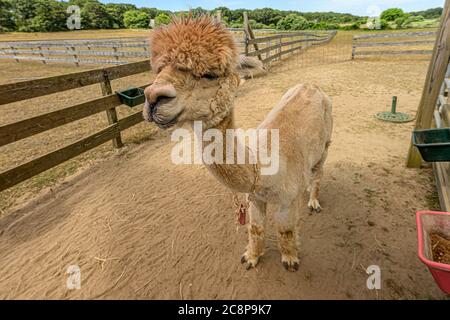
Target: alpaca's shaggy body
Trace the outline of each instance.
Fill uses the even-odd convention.
[[[332,122],[331,111],[331,101],[318,87],[309,85],[298,85],[288,91],[279,103],[269,114],[258,129],[279,129],[280,143],[280,166],[278,174],[261,177],[261,187],[257,189],[257,194],[266,201],[281,204],[289,204],[312,183],[312,169],[321,161],[331,140]]]
[[[242,165],[220,164],[216,163],[207,166],[211,173],[233,191],[251,194],[250,205],[249,244],[242,260],[249,268],[257,265],[260,256],[264,253],[264,240],[267,202],[278,204],[279,209],[275,217],[278,227],[279,244],[284,266],[290,270],[298,270],[297,237],[297,218],[302,206],[302,198],[306,190],[310,188],[310,200],[308,205],[312,210],[320,211],[320,205],[317,199],[319,183],[331,138],[332,127],[331,104],[330,100],[318,87],[310,85],[298,85],[287,92],[280,102],[260,125],[258,129],[279,129],[279,171],[274,175],[263,176],[252,164]],[[225,138],[226,130],[234,128],[233,107],[234,97],[240,82],[237,69],[244,66],[258,66],[257,62],[246,60],[239,60],[232,35],[219,24],[214,23],[208,16],[200,19],[183,18],[166,27],[155,31],[152,37],[152,66],[157,76],[153,84],[146,89],[147,102],[144,108],[144,117],[150,121],[154,121],[163,129],[179,123],[202,121],[204,130],[215,128],[221,131]]]

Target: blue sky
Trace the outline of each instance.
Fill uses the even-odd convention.
[[[200,6],[207,9],[211,9],[220,6],[225,6],[232,9],[243,8],[250,9],[268,7],[287,10],[294,10],[306,12],[315,11],[332,11],[346,13],[350,13],[367,16],[376,11],[373,6],[375,6],[382,10],[393,7],[399,7],[407,11],[416,11],[436,7],[443,7],[445,0],[289,0],[285,1],[253,0],[156,0],[151,1],[139,0],[100,0],[104,3],[132,3],[140,7],[155,7],[160,9],[173,10],[185,10]]]

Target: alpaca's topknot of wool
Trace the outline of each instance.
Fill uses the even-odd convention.
[[[205,16],[198,18],[187,17],[176,18],[167,26],[156,29],[150,38],[152,58],[152,65],[154,69],[159,69],[164,66],[171,65],[181,70],[188,70],[198,77],[206,75],[211,75],[222,76],[233,70],[237,64],[237,51],[233,35],[221,24],[216,22],[209,16]]]

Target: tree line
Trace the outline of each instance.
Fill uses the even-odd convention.
[[[72,4],[80,7],[81,29],[111,29],[134,28],[150,28],[150,19],[154,19],[155,26],[167,24],[170,20],[171,15],[187,14],[184,12],[173,12],[151,8],[139,8],[131,4],[102,3],[97,0],[72,0],[68,1],[46,0],[0,0],[0,32],[12,31],[27,32],[51,32],[68,30],[67,19],[72,15],[66,11]],[[213,10],[208,11],[202,8],[195,8],[191,10],[194,15],[206,14],[221,11],[222,22],[229,27],[238,28],[243,27],[243,14],[246,10],[250,18],[249,23],[254,29],[264,29],[262,28],[286,30],[321,29],[359,29],[368,22],[368,18],[354,15],[330,12],[323,12],[307,13],[266,8],[252,10],[240,9],[232,10],[225,7],[219,7]],[[408,27],[411,23],[421,21],[425,19],[438,19],[442,13],[442,7],[419,12],[405,13],[400,9],[389,9],[382,13],[380,26],[383,28],[398,27]]]

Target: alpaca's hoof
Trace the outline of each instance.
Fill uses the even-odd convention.
[[[322,209],[318,200],[316,199],[314,200],[309,200],[308,205],[309,210],[310,208],[310,212],[313,212],[320,213]]]
[[[282,259],[282,263],[284,267],[287,271],[294,272],[298,271],[299,269],[299,259],[295,257],[294,258],[290,258],[283,256]]]
[[[248,258],[246,253],[241,258],[241,263],[245,265],[246,270],[251,270],[249,269],[255,268],[258,263],[259,259],[257,258]]]

